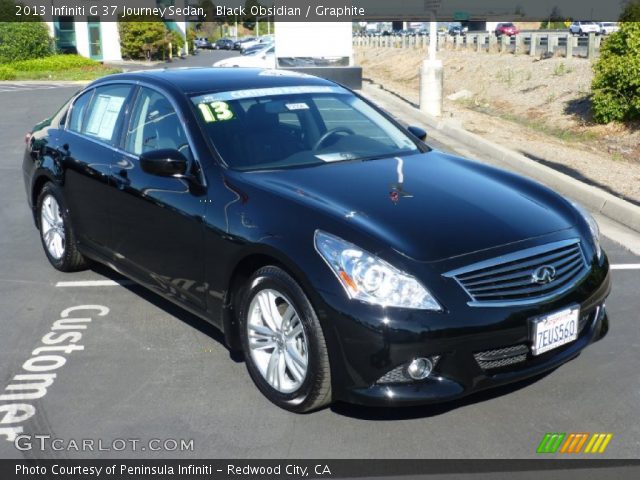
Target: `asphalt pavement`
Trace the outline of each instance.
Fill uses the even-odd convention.
[[[297,415],[278,409],[266,400],[253,385],[240,358],[228,352],[215,328],[103,267],[71,274],[58,273],[48,264],[27,206],[21,168],[25,133],[37,122],[53,113],[78,87],[3,89],[0,84],[0,218],[0,395],[13,393],[4,388],[17,382],[14,377],[37,369],[33,351],[46,345],[45,339],[59,319],[67,320],[66,326],[82,335],[75,344],[78,348],[55,353],[66,360],[50,379],[45,396],[17,408],[12,400],[0,398],[0,458],[176,457],[180,458],[532,458],[545,432],[611,432],[614,436],[602,458],[640,458],[640,398],[638,366],[640,362],[639,298],[640,258],[617,244],[615,238],[602,239],[612,264],[630,266],[612,271],[613,289],[607,304],[611,327],[608,335],[570,362],[545,376],[448,404],[402,409],[379,409],[339,404],[309,415]],[[19,451],[7,438],[8,427],[21,427],[24,434],[57,437],[59,450],[39,451],[36,441],[31,450]],[[209,65],[227,52],[205,52],[190,60],[172,62],[172,66]],[[148,440],[177,440],[178,448],[170,453],[151,451]],[[68,445],[85,440],[101,441],[103,449],[79,453]],[[128,441],[121,452],[115,440]],[[185,440],[186,451],[180,451],[179,440]],[[162,444],[171,451],[174,443]]]

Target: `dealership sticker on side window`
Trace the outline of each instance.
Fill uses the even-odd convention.
[[[539,355],[548,351],[559,347],[577,339],[579,314],[580,310],[578,304],[565,309],[532,319],[532,326],[533,342],[532,351],[533,355]]]

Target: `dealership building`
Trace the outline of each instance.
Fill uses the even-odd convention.
[[[68,53],[75,53],[99,61],[122,61],[118,25],[117,21],[106,21],[95,15],[90,15],[86,9],[81,15],[63,15],[55,16],[47,22],[50,33],[55,42],[56,49],[61,52]],[[151,7],[172,5],[176,7],[182,7],[189,4],[188,0],[138,0],[135,5],[147,4]],[[187,22],[182,18],[172,18],[167,16],[164,21],[169,29],[178,33],[185,37]],[[63,0],[52,0],[52,6],[64,7],[65,3]],[[68,13],[61,8],[60,13]],[[115,4],[123,2],[112,2]]]

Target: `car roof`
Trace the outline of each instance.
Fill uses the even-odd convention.
[[[106,83],[117,82],[123,80],[144,82],[174,89],[188,95],[197,93],[231,91],[258,88],[317,85],[328,86],[336,86],[333,82],[313,76],[285,70],[271,70],[252,68],[226,68],[204,67],[202,68],[188,68],[154,69],[110,75],[102,78],[91,84],[92,86]]]

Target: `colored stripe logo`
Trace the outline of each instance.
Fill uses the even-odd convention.
[[[557,453],[568,454],[577,454],[581,453],[590,454],[600,454],[604,453],[613,436],[613,433],[568,433],[570,434],[554,432],[552,433],[546,433],[543,437],[538,447],[536,452],[540,454],[553,454]]]

